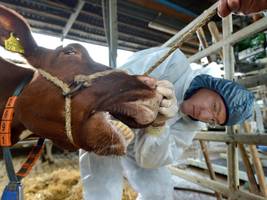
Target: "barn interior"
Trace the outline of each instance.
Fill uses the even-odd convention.
[[[259,13],[248,16],[240,15],[232,15],[222,20],[216,13],[217,0],[146,0],[0,0],[0,4],[15,10],[25,18],[31,27],[32,32],[56,37],[62,42],[68,39],[80,42],[103,46],[108,48],[109,66],[116,67],[117,50],[136,52],[158,46],[172,47],[176,45],[185,55],[191,64],[192,68],[209,70],[216,76],[236,81],[251,91],[255,97],[254,116],[243,124],[230,127],[206,125],[201,132],[197,133],[192,145],[186,151],[184,156],[179,164],[169,167],[172,173],[175,184],[174,193],[174,199],[241,199],[267,199],[266,175],[267,171],[267,137],[266,133],[267,125],[267,94],[266,90],[267,76],[267,16],[263,13]],[[69,152],[60,149],[47,140],[41,158],[28,176],[23,180],[24,194],[25,200],[37,199],[48,200],[82,200],[82,185],[79,172],[78,152]],[[32,138],[21,141],[11,148],[16,170],[24,161],[29,151],[36,142],[36,138]],[[3,158],[1,153],[0,168],[0,191],[2,192],[8,181]],[[136,199],[137,194],[125,179],[125,186],[122,199],[127,200]],[[9,61],[24,65],[23,60],[8,57]]]

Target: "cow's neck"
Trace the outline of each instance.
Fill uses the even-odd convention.
[[[31,76],[34,72],[33,70],[24,68],[17,66],[14,64],[4,60],[5,59],[0,58],[0,72],[1,70],[0,77],[0,113],[2,116],[2,112],[6,102],[9,96],[13,96],[12,95],[16,88],[22,81],[25,77]]]
[[[8,97],[12,96],[12,95],[17,87],[25,78],[30,76],[33,75],[34,71],[30,69],[23,68],[15,65],[15,64],[8,62],[4,60],[0,57],[0,109],[0,116],[1,118],[4,108],[4,107],[7,101]],[[25,128],[15,117],[12,124],[12,142],[13,144],[17,142],[20,134]]]

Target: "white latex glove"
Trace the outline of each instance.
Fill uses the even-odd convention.
[[[151,135],[159,136],[163,131],[164,133],[164,127],[166,120],[175,116],[178,111],[177,99],[176,98],[174,87],[172,83],[166,80],[162,80],[157,82],[157,86],[156,91],[163,96],[163,100],[161,102],[159,110],[159,113],[152,125],[147,128],[146,129],[146,133],[150,134]]]
[[[163,100],[162,101],[159,109],[159,113],[164,116],[168,119],[174,117],[178,111],[177,98],[176,100],[175,90],[173,85],[170,81],[166,80],[162,80],[157,82],[157,86],[156,91],[163,96]]]

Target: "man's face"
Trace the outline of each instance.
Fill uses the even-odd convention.
[[[219,124],[224,124],[226,120],[226,108],[224,104],[223,100],[220,95],[213,91],[208,89],[200,89],[193,95],[188,99],[183,102],[182,103],[180,107],[181,111],[185,114],[197,120],[208,123]]]

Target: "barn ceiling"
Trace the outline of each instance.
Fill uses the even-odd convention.
[[[200,4],[198,0],[118,0],[118,44],[120,49],[135,51],[161,45],[166,41],[177,31],[181,29],[196,17],[213,4],[217,0],[202,0]],[[0,3],[17,11],[27,19],[31,26],[33,31],[46,34],[62,37],[64,29],[77,9],[79,0],[0,0]],[[107,45],[103,23],[102,6],[102,0],[86,0],[82,8],[66,36],[66,38],[102,45]],[[188,55],[194,54],[198,49],[198,40],[195,37],[183,45],[182,50]],[[160,30],[155,30],[163,27],[164,31]]]

